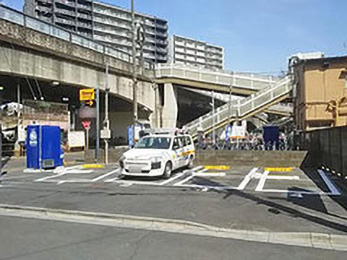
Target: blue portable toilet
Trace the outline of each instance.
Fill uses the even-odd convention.
[[[60,127],[56,126],[38,125],[31,125],[27,127],[26,149],[27,157],[27,168],[34,169],[42,169],[55,168],[63,165],[63,160],[62,156],[63,154],[60,143]]]

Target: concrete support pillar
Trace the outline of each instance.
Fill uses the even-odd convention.
[[[152,88],[154,92],[154,108],[153,112],[150,116],[149,118],[151,123],[151,126],[155,128],[159,128],[160,126],[160,114],[161,116],[160,109],[160,103],[159,88],[157,84],[153,83]]]
[[[164,84],[164,94],[163,92],[164,98],[164,104],[162,108],[161,114],[162,120],[162,127],[176,127],[177,125],[178,109],[177,94],[172,84],[171,83],[168,83]]]

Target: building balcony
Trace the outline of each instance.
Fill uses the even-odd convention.
[[[82,18],[88,20],[92,20],[92,16],[87,14],[78,12],[77,15],[78,18]]]
[[[156,36],[159,37],[166,39],[167,39],[168,35],[167,33],[163,33],[158,31],[156,31]]]
[[[65,6],[74,7],[76,6],[75,2],[65,1],[67,0],[63,1],[65,0],[55,0],[55,3],[57,3]]]
[[[146,19],[144,23],[146,23],[144,24],[151,27],[155,27],[155,23],[147,19]]]
[[[156,25],[156,27],[162,29],[163,30],[167,30],[168,28],[168,27],[167,23],[163,24],[164,23],[157,22]]]
[[[92,10],[92,6],[90,5],[77,4],[76,6],[80,9],[85,10],[91,11]]]
[[[98,32],[100,34],[107,34],[119,37],[129,38],[131,37],[130,32],[128,33],[118,31],[114,30],[110,30],[99,27],[94,25],[94,31]]]
[[[167,40],[162,40],[156,39],[156,44],[162,45],[166,45],[165,46],[169,43],[168,42]]]
[[[94,12],[97,14],[105,16],[112,18],[119,19],[130,23],[131,21],[131,17],[127,16],[128,15],[123,15],[117,12],[118,13],[108,10],[110,9],[102,9],[98,7],[96,3],[95,4]]]
[[[76,24],[75,20],[62,18],[60,17],[56,17],[55,20],[55,22],[63,24],[66,24],[75,26]]]
[[[157,50],[156,48],[157,52],[164,54],[167,54],[168,50],[163,48],[157,48]]]
[[[92,24],[91,23],[87,23],[79,22],[78,20],[77,25],[77,26],[83,28],[92,29]]]
[[[50,14],[52,13],[52,9],[51,7],[41,6],[37,6],[35,9],[35,11],[41,14]]]
[[[114,27],[115,27],[128,30],[131,28],[125,24],[118,23],[113,21],[110,20],[112,19],[106,19],[95,16],[94,17],[94,22],[96,22],[100,23]]]
[[[76,15],[77,14],[73,11],[71,11],[59,8],[56,8],[55,11],[55,13],[60,14],[69,15],[67,16],[75,17]]]
[[[37,3],[40,4],[44,4],[44,5],[48,4],[52,4],[53,0],[37,0]]]

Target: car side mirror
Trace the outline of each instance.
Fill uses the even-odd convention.
[[[175,150],[179,149],[179,146],[178,145],[174,145],[173,148],[173,150]]]

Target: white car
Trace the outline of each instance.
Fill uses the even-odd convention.
[[[124,153],[120,160],[121,174],[125,176],[148,176],[146,177],[161,176],[164,178],[170,178],[172,171],[184,167],[192,167],[195,156],[195,150],[193,141],[190,135],[182,134],[183,135],[163,134],[159,134],[155,135],[151,135],[143,137],[137,142],[134,148]]]

